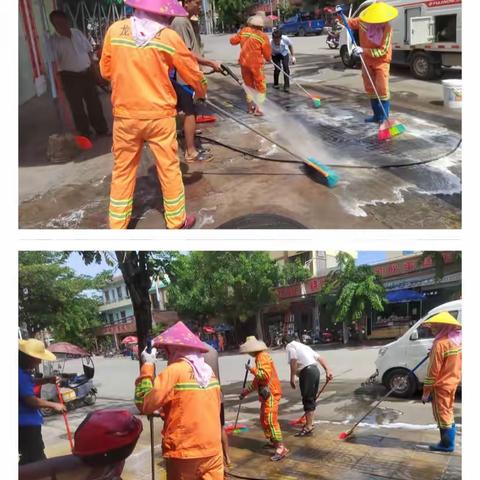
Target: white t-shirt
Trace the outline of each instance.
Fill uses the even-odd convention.
[[[304,368],[312,364],[316,364],[320,356],[310,347],[306,345],[296,341],[291,341],[286,347],[287,356],[289,366],[292,359],[297,359],[297,374]]]
[[[58,70],[61,71],[82,72],[90,67],[91,62],[89,54],[92,52],[92,47],[90,43],[83,33],[75,28],[71,28],[71,38],[55,34],[50,37],[50,43],[53,55],[57,63]]]
[[[289,54],[290,52],[289,47],[293,45],[292,44],[291,40],[286,35],[282,35],[279,45],[275,44],[275,43],[272,37],[271,41],[272,55],[280,55],[285,56]]]

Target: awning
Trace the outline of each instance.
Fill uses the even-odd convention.
[[[398,290],[389,292],[386,294],[386,298],[389,303],[400,303],[414,301],[420,301],[425,298],[425,294],[417,292],[413,290],[404,289],[402,290]]]

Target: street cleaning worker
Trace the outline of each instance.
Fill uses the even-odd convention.
[[[40,379],[33,379],[33,371],[40,365],[42,360],[55,361],[57,356],[45,349],[43,342],[35,339],[27,340],[19,340],[19,373],[18,377],[19,385],[19,431],[18,435],[19,447],[19,464],[22,465],[46,459],[41,429],[43,424],[43,417],[40,411],[41,408],[49,408],[61,413],[66,411],[66,407],[60,403],[47,401],[35,395],[34,386],[57,382],[57,377],[48,377]]]
[[[134,14],[128,19],[123,19],[111,25],[106,34],[100,65],[102,76],[111,82],[114,123],[113,130],[113,147],[114,163],[110,196],[109,219],[110,228],[119,229],[127,228],[132,214],[136,175],[145,142],[148,143],[155,158],[158,178],[161,185],[166,225],[169,229],[190,228],[195,224],[195,215],[185,215],[185,194],[177,151],[176,126],[176,112],[177,98],[169,77],[169,71],[174,68],[194,90],[196,99],[204,98],[206,94],[206,81],[195,59],[177,33],[167,27],[171,17],[188,15],[185,9],[175,0],[126,0],[126,4],[135,8]]]
[[[298,375],[306,422],[301,431],[294,435],[300,437],[311,435],[314,429],[313,423],[316,406],[316,398],[319,390],[320,374],[318,363],[322,366],[325,371],[326,377],[328,381],[333,380],[333,374],[326,362],[322,357],[309,346],[295,340],[294,336],[286,336],[283,342],[286,346],[287,360],[290,367],[290,383],[292,388],[296,389],[296,378]]]
[[[290,451],[284,446],[281,429],[278,420],[278,415],[279,405],[282,394],[281,386],[273,360],[267,350],[266,344],[262,341],[257,340],[254,336],[248,336],[244,344],[240,345],[240,353],[247,353],[255,359],[255,367],[245,366],[254,376],[253,380],[240,395],[240,399],[244,398],[253,391],[257,391],[261,405],[260,408],[260,421],[264,430],[264,434],[269,442],[265,447],[275,449],[275,453],[271,458],[272,461],[278,461],[284,458]]]
[[[296,60],[294,56],[292,41],[285,35],[283,35],[281,30],[277,28],[273,31],[271,43],[272,55],[272,60],[274,64],[274,83],[273,87],[278,90],[279,86],[279,77],[280,73],[279,66],[284,72],[284,91],[288,93],[289,91],[289,78],[290,72],[289,67],[289,63],[295,64]]]
[[[264,72],[264,61],[270,62],[272,57],[270,43],[267,35],[263,32],[264,22],[264,18],[258,14],[249,18],[247,22],[247,27],[242,28],[237,34],[230,38],[230,44],[235,45],[240,44],[241,48],[239,63],[241,67],[241,73],[245,86],[252,90],[246,92],[246,96],[248,112],[257,115],[263,115],[260,106],[265,101],[266,95],[266,84]]]
[[[440,430],[440,442],[436,445],[430,446],[430,450],[434,451],[453,452],[455,448],[455,442],[456,428],[454,418],[454,403],[456,390],[461,381],[462,347],[462,325],[449,312],[443,312],[428,319],[423,325],[430,326],[435,337],[430,354],[430,359],[423,389],[422,401],[425,403],[431,400],[432,404],[433,415]]]
[[[360,17],[347,20],[352,30],[359,30],[359,46],[353,49],[353,55],[362,55],[379,96],[380,101],[376,97],[374,89],[362,64],[362,76],[365,90],[371,101],[373,116],[366,118],[365,122],[372,122],[381,123],[386,120],[384,110],[388,118],[390,107],[389,74],[392,55],[392,28],[389,22],[398,16],[398,10],[394,7],[383,2],[378,2],[371,5],[361,12]],[[382,111],[380,100],[383,107]]]
[[[154,344],[166,352],[169,365],[155,378],[155,361],[156,351],[154,347],[150,354],[144,351],[141,356],[143,363],[139,377],[135,383],[135,403],[141,413],[151,414],[160,408],[164,419],[162,449],[165,460],[168,480],[224,480],[224,471],[221,436],[220,413],[221,398],[220,385],[211,368],[205,361],[202,354],[209,352],[205,345],[180,321],[154,339]]]

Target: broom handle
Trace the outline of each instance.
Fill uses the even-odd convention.
[[[381,403],[393,393],[393,392],[397,389],[393,388],[382,397],[362,418],[349,430],[348,435],[350,435],[357,426],[372,412],[377,408],[380,403]],[[413,369],[409,371],[406,377],[407,377],[415,372],[429,357],[429,352]]]
[[[73,453],[73,447],[74,449],[73,443],[72,436],[67,416],[66,412],[62,412],[63,418],[64,418],[64,422],[66,427],[67,435],[72,453]],[[60,403],[65,406],[61,393],[60,389],[58,385],[59,384],[55,384],[58,398]]]
[[[371,84],[383,112],[386,118],[388,118],[384,107],[382,103],[378,92],[372,78],[369,70],[365,62],[362,53],[359,56],[361,60],[362,64]],[[340,7],[337,12],[341,16],[347,30],[354,46],[357,47],[356,41],[352,31],[349,25],[348,26],[348,21]]]
[[[273,64],[275,68],[276,68],[287,77],[298,87],[310,98],[313,98],[313,96],[301,85],[293,79],[291,75],[287,74],[281,67],[274,62],[272,61]]]
[[[239,415],[242,402],[242,400],[240,400],[239,406],[237,412],[236,418],[233,430],[235,430],[238,422]],[[246,369],[245,375],[242,387],[242,392],[245,388],[247,379],[249,371],[250,370]],[[250,359],[248,359],[247,364],[248,367],[250,364]]]

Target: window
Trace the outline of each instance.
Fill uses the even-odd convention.
[[[456,15],[441,15],[435,17],[435,40],[438,42],[456,42],[456,36],[457,20]]]
[[[105,299],[106,303],[110,303],[110,297],[108,289],[107,291],[104,291]]]
[[[113,324],[114,323],[114,319],[113,314],[108,314],[108,319],[110,324]]]
[[[125,311],[121,311],[120,314],[121,320],[122,318],[122,323],[125,323],[126,319],[126,313]]]
[[[130,298],[129,290],[127,286],[125,285],[126,298]]]
[[[116,292],[117,290],[117,296],[118,300],[122,300],[123,296],[122,287],[120,286],[121,287],[117,287]]]

